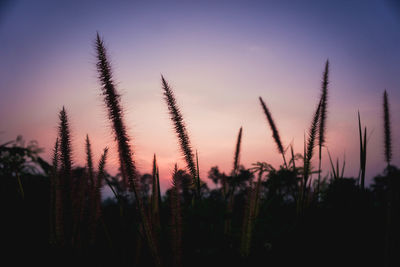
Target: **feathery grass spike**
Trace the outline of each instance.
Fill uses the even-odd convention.
[[[91,184],[91,187],[94,188],[94,176],[93,161],[93,157],[89,137],[87,134],[86,139],[86,157],[88,172],[89,176],[89,180]]]
[[[326,123],[327,111],[327,105],[328,87],[329,65],[329,61],[327,60],[325,65],[325,69],[323,74],[322,87],[321,97],[320,102],[321,100],[321,106],[319,124],[318,142],[319,152],[318,176],[318,184],[317,193],[319,196],[320,186],[321,173],[322,155],[322,148],[325,142]]]
[[[390,115],[387,91],[385,89],[384,94],[383,100],[384,118],[384,140],[385,156],[385,160],[388,166],[389,166],[392,158],[392,145],[391,128]]]
[[[326,140],[325,139],[326,126],[327,108],[328,87],[329,81],[328,82],[329,72],[329,62],[327,59],[324,72],[323,77],[322,85],[321,100],[320,119],[319,126],[319,133],[318,138],[320,148],[321,147],[323,146]]]
[[[105,180],[106,173],[105,172],[105,166],[107,158],[108,153],[108,149],[107,146],[104,150],[99,162],[98,166],[98,170],[97,177],[95,184],[95,190],[96,210],[96,221],[98,220],[101,215],[101,191],[100,191],[102,184],[103,180]]]
[[[176,102],[175,96],[170,86],[161,74],[162,87],[164,95],[164,98],[167,104],[171,119],[173,123],[175,132],[176,132],[180,145],[181,150],[185,159],[187,167],[192,177],[193,181],[193,185],[197,187],[196,193],[198,197],[200,189],[197,184],[196,178],[197,174],[195,164],[193,157],[192,147],[191,146],[188,133],[180,110]]]
[[[62,215],[64,223],[64,242],[69,243],[72,237],[73,221],[72,205],[73,199],[74,189],[72,185],[72,168],[70,132],[68,118],[65,108],[63,107],[59,115],[60,122],[59,127],[59,131],[60,159],[60,184],[62,197],[63,215]]]
[[[270,112],[268,108],[265,103],[261,97],[259,97],[260,103],[265,114],[268,122],[272,131],[273,137],[274,140],[277,146],[278,150],[281,154],[283,158],[284,164],[284,165],[287,169],[286,159],[285,158],[285,153],[280,137],[279,132],[274,121]]]
[[[239,166],[240,164],[240,154],[241,146],[242,134],[243,130],[242,127],[240,127],[237,139],[235,152],[234,159],[233,169],[232,174],[234,177],[238,175]]]
[[[70,175],[71,173],[72,166],[71,153],[71,147],[70,134],[68,118],[65,108],[63,107],[61,111],[59,116],[60,122],[59,128],[60,148],[60,152],[61,172],[65,175]]]
[[[311,160],[313,156],[315,144],[318,132],[317,131],[319,124],[320,114],[322,103],[321,104],[321,100],[318,105],[317,109],[314,114],[312,122],[309,130],[307,142],[306,157],[304,175],[307,182],[308,176],[309,175],[311,170]]]
[[[159,209],[160,209],[159,205],[160,201],[159,196],[160,195],[158,191],[159,189],[157,175],[157,170],[156,155],[154,154],[153,160],[152,181],[152,185],[151,206],[151,213],[152,223],[154,227],[158,229],[156,230],[159,231],[160,224],[159,217]]]
[[[119,158],[122,174],[123,172],[124,182],[125,186],[129,186],[130,190],[134,192],[137,208],[138,208],[147,242],[155,262],[158,267],[161,263],[155,239],[149,224],[148,218],[145,212],[141,197],[138,192],[136,167],[132,158],[133,154],[131,149],[130,142],[123,119],[123,114],[120,100],[120,96],[117,92],[112,76],[111,66],[107,58],[107,54],[103,41],[97,33],[96,43],[97,57],[97,68],[102,92],[108,112],[109,119],[110,119],[117,143],[118,143]]]
[[[301,204],[302,206],[300,210],[302,210],[305,203],[307,190],[308,185],[307,184],[311,170],[311,159],[312,159],[316,140],[318,131],[318,126],[320,118],[321,103],[321,99],[318,104],[317,110],[315,112],[312,121],[308,134],[308,138],[306,143],[304,158],[304,170],[302,187]],[[311,183],[311,178],[309,182]]]

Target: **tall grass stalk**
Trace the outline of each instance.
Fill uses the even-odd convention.
[[[182,266],[182,215],[180,199],[181,178],[177,166],[175,163],[175,166],[172,178],[171,206],[171,231],[172,242],[173,262],[173,266],[177,267]]]
[[[156,156],[155,153],[153,159],[152,180],[152,185],[151,206],[151,214],[152,224],[153,226],[156,230],[158,233],[160,230],[160,220],[159,216],[160,208],[159,206],[160,200],[159,198],[160,194],[158,191],[159,189],[157,173],[157,167]]]
[[[302,185],[302,206],[304,207],[305,202],[306,198],[307,188],[307,182],[308,182],[311,171],[311,161],[314,154],[315,143],[317,138],[318,128],[319,124],[322,101],[320,100],[317,108],[314,114],[308,134],[308,136],[307,141],[305,145],[304,158],[304,170],[303,179],[304,181]]]
[[[386,89],[384,92],[383,100],[384,120],[384,140],[385,156],[385,160],[387,164],[387,166],[389,166],[392,158],[392,144],[391,127],[390,116],[388,99],[388,95]]]
[[[397,211],[398,204],[396,200],[396,194],[398,194],[398,188],[394,188],[394,183],[391,163],[392,155],[392,141],[391,130],[390,111],[387,92],[385,89],[383,97],[384,137],[384,151],[385,159],[387,166],[388,185],[387,200],[387,223],[386,227],[385,248],[385,266],[393,266],[395,241],[394,232],[395,232],[394,227],[398,221]]]
[[[95,177],[93,163],[93,158],[90,140],[88,135],[86,135],[85,145],[86,151],[86,168],[87,180],[85,185],[88,197],[88,202],[89,210],[88,208],[89,221],[90,241],[93,242],[95,238],[96,232],[96,192]],[[81,214],[82,212],[81,219],[82,219],[84,211],[85,213],[84,205],[81,209]],[[83,198],[83,203],[85,200]]]
[[[61,189],[59,185],[60,181],[58,175],[59,151],[59,140],[57,137],[53,151],[52,164],[50,180],[50,223],[49,222],[50,228],[50,244],[57,244],[61,242],[62,238],[62,231],[63,227],[62,222],[62,202]]]
[[[70,245],[72,240],[73,228],[75,223],[73,220],[73,203],[74,189],[72,182],[72,168],[70,131],[69,126],[68,117],[65,108],[63,107],[59,114],[60,123],[59,124],[60,160],[60,185],[62,196],[62,207],[63,213],[62,217],[64,222],[64,230],[63,232],[64,240],[63,244]]]
[[[161,74],[162,87],[164,95],[164,98],[167,104],[170,116],[174,126],[174,129],[177,135],[180,144],[180,148],[182,152],[185,159],[186,165],[192,177],[193,181],[193,185],[196,189],[196,193],[197,197],[200,197],[200,190],[199,183],[196,178],[197,174],[195,164],[193,157],[192,147],[190,143],[189,136],[184,122],[182,114],[176,102],[175,96],[170,86]]]
[[[94,209],[94,223],[97,225],[100,219],[105,229],[106,235],[108,234],[108,231],[102,218],[101,209],[101,190],[102,184],[106,177],[105,166],[107,159],[108,151],[108,147],[104,148],[104,149],[98,164],[98,170],[94,186],[94,198],[93,200],[95,204]],[[92,238],[92,242],[96,241],[96,226],[92,226],[94,227],[94,232]]]
[[[277,146],[278,150],[281,154],[283,158],[285,168],[287,168],[287,165],[285,157],[285,153],[280,137],[279,132],[274,121],[270,112],[268,108],[265,103],[261,97],[259,97],[259,100],[265,115],[272,131],[272,135],[275,142]]]
[[[322,147],[324,146],[326,139],[325,135],[326,129],[327,107],[328,87],[329,79],[328,81],[329,71],[329,61],[327,60],[325,65],[325,69],[323,74],[321,98],[321,108],[320,112],[319,129],[318,137],[319,157],[318,171],[317,194],[319,200],[320,182],[321,177],[322,151]]]
[[[365,180],[366,168],[367,148],[367,127],[364,128],[364,135],[362,132],[360,114],[358,111],[358,123],[359,129],[360,149],[360,170],[359,177],[361,190],[365,190]]]
[[[135,199],[137,207],[144,230],[146,240],[156,265],[160,267],[161,263],[158,249],[154,235],[150,226],[148,218],[145,212],[141,196],[139,194],[137,180],[136,166],[132,158],[133,154],[130,144],[130,142],[123,119],[123,114],[120,100],[120,96],[117,92],[112,76],[111,66],[107,59],[107,55],[103,40],[100,37],[97,33],[96,43],[97,57],[97,68],[103,96],[108,112],[108,116],[111,122],[115,138],[118,144],[119,158],[122,173],[124,178],[125,184],[128,183],[130,190],[134,192]]]
[[[237,139],[235,151],[234,160],[233,165],[232,176],[235,177],[239,174],[238,173],[240,162],[240,158],[241,144],[243,128],[241,127],[240,127]]]
[[[234,196],[236,188],[236,180],[238,175],[240,163],[240,158],[241,144],[243,128],[241,127],[240,126],[239,132],[237,138],[234,157],[232,173],[231,174],[230,180],[228,184],[228,202],[226,208],[226,216],[224,226],[224,231],[225,235],[229,235],[231,231],[231,219],[233,211],[234,200]]]
[[[249,256],[251,247],[252,232],[253,230],[255,217],[254,216],[256,197],[258,197],[256,193],[256,191],[251,185],[248,189],[247,198],[245,204],[244,214],[243,219],[242,230],[241,243],[240,252],[243,257],[245,257]]]

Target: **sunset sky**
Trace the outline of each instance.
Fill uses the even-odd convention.
[[[198,150],[201,176],[204,181],[211,166],[217,165],[225,172],[231,172],[235,143],[239,128],[243,125],[243,133],[241,161],[247,168],[256,161],[265,161],[277,167],[282,163],[258,100],[261,95],[270,109],[286,146],[293,141],[296,152],[303,153],[303,133],[308,129],[319,97],[323,67],[328,57],[331,64],[327,129],[327,145],[334,158],[346,156],[346,177],[357,176],[359,167],[359,146],[357,116],[358,109],[370,136],[368,144],[367,174],[368,180],[382,171],[385,165],[383,160],[382,99],[384,88],[388,90],[392,119],[394,164],[400,164],[400,6],[393,1],[374,0],[312,1],[49,1],[0,1],[0,144],[22,134],[26,140],[37,140],[45,150],[43,157],[48,160],[57,135],[58,113],[64,105],[71,120],[74,162],[78,165],[84,165],[84,137],[89,133],[97,162],[104,147],[109,146],[113,154],[107,168],[114,174],[118,164],[113,136],[101,95],[96,71],[94,43],[97,30],[105,40],[125,112],[125,118],[132,140],[137,166],[142,173],[150,172],[153,152],[157,154],[161,172],[163,191],[170,183],[170,176],[175,162],[184,167],[177,141],[162,94],[160,74],[164,75],[172,86],[183,113],[194,149]],[[325,149],[323,162],[324,176],[331,170]]]

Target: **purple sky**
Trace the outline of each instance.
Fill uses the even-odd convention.
[[[104,37],[112,63],[119,90],[123,93],[126,120],[133,143],[139,171],[148,172],[151,168],[152,153],[157,153],[164,188],[169,184],[168,180],[175,162],[184,167],[177,143],[162,95],[160,77],[161,72],[173,87],[179,104],[183,112],[194,148],[199,150],[201,175],[204,179],[211,166],[217,165],[226,172],[230,172],[238,129],[243,125],[242,163],[249,168],[255,161],[266,161],[277,167],[282,162],[271,137],[271,133],[258,102],[258,97],[262,96],[272,112],[285,145],[293,141],[296,152],[302,152],[304,131],[308,129],[320,92],[321,77],[325,60],[329,57],[331,68],[327,131],[327,145],[334,158],[346,156],[346,176],[357,176],[359,165],[357,114],[358,108],[370,135],[368,146],[367,177],[371,178],[383,169],[382,95],[386,87],[390,97],[394,143],[394,164],[400,165],[400,105],[400,7],[393,1],[197,1],[87,1],[0,1],[0,142],[5,142],[21,134],[28,140],[35,139],[47,150],[43,155],[47,160],[57,134],[58,112],[64,104],[70,116],[73,137],[74,159],[77,165],[84,164],[84,137],[88,132],[94,146],[95,159],[99,158],[102,148],[109,145],[115,153],[115,148],[96,76],[94,42],[96,30]],[[325,175],[329,172],[328,157],[324,152],[323,170]],[[117,161],[114,155],[108,166],[111,171],[116,169]]]

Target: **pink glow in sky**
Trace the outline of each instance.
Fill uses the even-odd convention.
[[[96,161],[105,146],[111,147],[112,155],[108,167],[113,174],[117,168],[116,149],[100,91],[95,65],[94,39],[97,30],[104,37],[125,111],[125,120],[131,137],[138,169],[143,173],[150,172],[153,152],[157,154],[161,172],[163,191],[169,184],[170,174],[175,163],[184,168],[177,141],[162,95],[160,77],[161,72],[172,86],[185,119],[193,147],[198,150],[201,176],[204,181],[211,166],[217,165],[225,172],[231,171],[237,132],[243,126],[241,163],[247,167],[258,161],[266,161],[277,167],[282,163],[272,139],[272,135],[258,101],[260,95],[270,108],[279,129],[284,144],[294,143],[295,151],[301,153],[303,148],[303,133],[308,129],[320,92],[320,84],[325,60],[329,58],[331,65],[327,130],[327,145],[332,155],[341,159],[346,155],[346,176],[357,176],[359,165],[357,110],[360,110],[363,124],[367,125],[370,136],[368,146],[367,177],[371,178],[383,170],[382,97],[384,88],[388,90],[391,106],[394,143],[394,164],[400,165],[399,127],[400,123],[400,51],[399,14],[381,1],[354,1],[350,4],[329,4],[329,15],[322,12],[327,7],[314,1],[295,6],[284,1],[280,4],[255,1],[238,1],[226,6],[222,0],[192,4],[179,2],[172,4],[144,4],[139,2],[95,5],[89,1],[78,6],[66,2],[60,5],[44,0],[40,6],[29,1],[20,1],[1,12],[0,27],[0,142],[8,141],[21,133],[27,140],[36,139],[46,150],[43,156],[48,159],[57,134],[58,112],[64,105],[69,115],[73,138],[74,160],[77,165],[84,165],[84,137],[89,133]],[[328,156],[324,154],[323,168],[326,175],[329,170]]]

